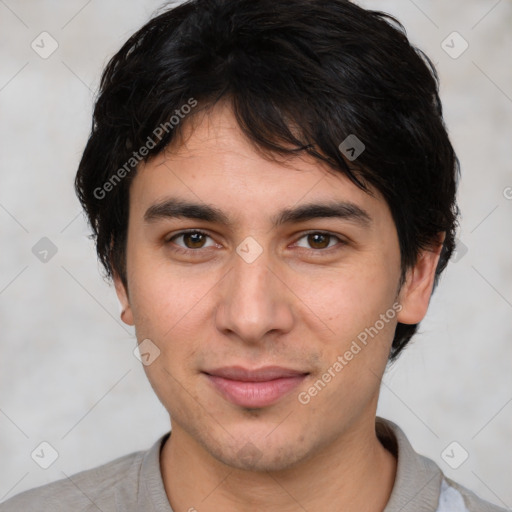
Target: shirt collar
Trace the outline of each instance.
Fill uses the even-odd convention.
[[[160,456],[162,447],[169,437],[171,433],[170,431],[160,437],[146,453],[143,457],[139,482],[139,488],[136,511],[167,512],[173,512],[168,499],[164,486],[160,463]]]
[[[397,471],[391,495],[383,512],[432,512],[437,510],[443,474],[435,462],[415,452],[404,432],[395,423],[377,416],[376,421],[376,428],[377,436],[385,447],[397,457]]]

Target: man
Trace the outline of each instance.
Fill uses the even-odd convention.
[[[0,511],[248,511],[446,511],[502,511],[444,476],[434,462],[414,452],[404,433],[392,422],[376,417],[380,383],[387,364],[399,355],[426,314],[431,294],[453,251],[458,210],[455,202],[458,162],[444,127],[436,72],[427,57],[411,46],[397,21],[381,13],[365,10],[345,0],[193,0],[161,13],[130,38],[105,68],[94,114],[94,125],[77,173],[76,189],[94,231],[98,254],[123,306],[122,320],[135,328],[145,371],[157,396],[170,414],[173,427],[146,452],[136,452],[56,482],[17,495],[1,505]]]

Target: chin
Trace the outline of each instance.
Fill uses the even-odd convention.
[[[287,470],[292,468],[307,457],[305,446],[289,435],[276,439],[272,443],[262,435],[259,441],[239,441],[233,443],[233,438],[227,446],[218,444],[206,447],[212,456],[220,462],[230,467],[244,471],[261,472],[273,472]],[[300,452],[298,449],[300,445]]]

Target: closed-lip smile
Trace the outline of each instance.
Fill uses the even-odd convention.
[[[268,406],[276,402],[301,383],[309,373],[304,371],[277,366],[269,366],[251,370],[240,366],[230,366],[209,370],[203,372],[216,389],[225,398],[236,405],[248,408],[256,408]]]

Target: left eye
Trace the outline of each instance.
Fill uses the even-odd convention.
[[[308,243],[313,246],[313,249],[325,249],[333,246],[329,246],[329,242],[332,240],[336,240],[343,243],[343,241],[338,237],[329,233],[319,232],[311,232],[301,237],[299,240],[306,238]],[[320,245],[320,247],[317,246]]]
[[[307,242],[313,250],[320,251],[332,247],[335,243],[330,245],[330,242],[341,242],[342,246],[345,243],[339,237],[329,233],[319,232],[310,232],[299,238],[299,241],[303,239],[307,239]],[[215,244],[209,246],[205,246],[204,243],[207,238],[212,238],[207,234],[200,231],[189,231],[179,233],[170,238],[168,242],[174,241],[180,238],[183,239],[185,250],[193,251],[197,249],[214,246]],[[183,248],[183,245],[177,244],[178,246]]]

